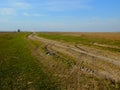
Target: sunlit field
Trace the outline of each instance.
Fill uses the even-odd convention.
[[[59,33],[57,32],[39,32],[35,33],[23,32],[16,33],[18,32],[11,32],[5,33],[0,33],[0,90],[119,90],[120,88],[120,33],[86,33],[68,32],[70,33],[64,32]]]

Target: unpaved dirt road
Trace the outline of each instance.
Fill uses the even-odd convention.
[[[75,60],[75,63],[76,64],[68,62],[70,61],[68,60],[65,61],[70,63],[69,64],[71,64],[72,68],[70,70],[70,74],[71,74],[77,70],[78,72],[78,70],[83,72],[84,73],[90,74],[95,76],[98,77],[111,80],[116,82],[120,82],[120,58],[119,54],[115,55],[116,54],[109,53],[103,50],[101,50],[94,48],[91,49],[90,47],[81,45],[75,45],[67,43],[65,43],[57,41],[47,39],[37,36],[38,35],[34,33],[34,34],[29,35],[28,38],[32,40],[44,43],[46,50],[46,54],[49,55],[56,57],[63,58],[63,59],[65,58],[61,56],[57,53],[61,53],[71,57],[71,58]]]

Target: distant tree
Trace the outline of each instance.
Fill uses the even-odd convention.
[[[20,32],[20,29],[18,29],[18,32]]]

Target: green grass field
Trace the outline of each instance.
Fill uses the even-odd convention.
[[[104,49],[117,52],[120,52],[120,48],[116,48],[106,47],[102,47],[94,45],[94,43],[104,44],[107,45],[116,46],[120,47],[120,40],[114,40],[114,38],[113,36],[113,40],[105,39],[105,38],[91,37],[87,37],[87,33],[85,37],[85,35],[75,36],[74,36],[67,34],[69,35],[65,35],[60,33],[39,33],[38,35],[41,37],[54,40],[60,41],[67,42],[75,44],[81,44],[95,47]]]
[[[43,67],[41,63],[37,61],[37,59],[31,55],[30,49],[28,44],[27,43],[26,36],[30,33],[1,33],[0,36],[0,90],[54,90],[58,87],[57,86],[50,76],[51,75],[46,74],[42,69]]]
[[[119,90],[120,86],[120,82],[114,82],[114,80],[110,79],[105,79],[102,77],[97,77],[93,75],[95,74],[90,74],[86,72],[82,72],[81,70],[74,68],[83,66],[87,68],[88,69],[93,67],[97,68],[99,68],[94,66],[94,62],[93,64],[88,63],[87,61],[83,63],[84,59],[89,61],[89,59],[91,60],[90,56],[79,54],[79,58],[80,59],[77,59],[71,55],[71,51],[69,50],[67,51],[67,50],[63,48],[63,52],[58,50],[62,50],[58,47],[56,47],[51,43],[50,45],[49,39],[55,40],[67,43],[68,44],[72,44],[73,46],[76,44],[81,44],[86,45],[91,47],[92,46],[98,48],[98,46],[94,46],[93,44],[94,42],[101,43],[109,45],[120,46],[120,44],[119,40],[111,41],[113,40],[108,40],[100,38],[94,39],[96,38],[90,38],[83,36],[76,36],[60,34],[46,33],[36,33],[38,34],[30,33],[14,33],[11,32],[7,33],[0,33],[0,90],[73,90],[82,89],[99,90],[103,89],[104,90],[108,89],[111,90],[117,89]],[[100,47],[101,49],[105,48],[104,49],[112,51],[119,52],[119,49],[115,48],[112,48]],[[45,40],[36,39],[33,35],[43,37],[48,39],[47,43],[43,42]],[[54,54],[53,55],[47,54],[47,49],[52,52],[54,52]],[[75,52],[74,51],[73,55],[76,54],[77,57],[78,53]],[[105,64],[104,62],[105,66],[107,66],[106,62]],[[83,57],[83,62],[82,60]],[[98,63],[101,61],[97,62]]]

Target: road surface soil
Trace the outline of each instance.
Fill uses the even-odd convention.
[[[116,86],[113,86],[117,88],[118,88],[120,84],[120,54],[118,53],[114,53],[112,52],[99,49],[97,49],[93,47],[86,46],[78,44],[63,43],[63,42],[46,39],[38,36],[34,33],[29,35],[28,38],[29,39],[33,41],[42,43],[43,48],[44,46],[44,52],[46,53],[42,53],[39,45],[36,46],[33,52],[38,58],[41,58],[45,60],[40,60],[52,75],[58,79],[59,79],[59,83],[62,83],[60,84],[66,87],[63,89],[75,90],[91,88],[95,89],[96,90],[101,88],[99,87],[104,87],[99,81],[101,79],[104,86],[104,82],[109,88],[109,82]],[[89,77],[93,77],[92,80],[87,78],[91,78]],[[93,85],[88,85],[91,83]],[[97,81],[98,79],[98,83]],[[83,84],[80,84],[81,83]],[[102,85],[99,85],[100,84]],[[72,89],[73,88],[75,89]]]

